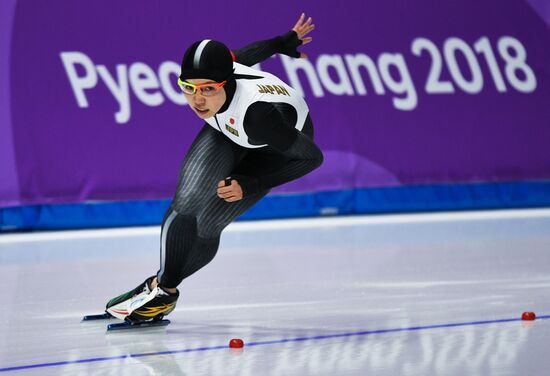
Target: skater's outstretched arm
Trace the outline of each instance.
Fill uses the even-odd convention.
[[[258,41],[248,45],[240,49],[234,51],[236,62],[249,66],[256,64],[265,60],[274,54],[279,53],[298,58],[308,58],[305,53],[297,51],[298,46],[312,42],[312,37],[306,37],[315,27],[310,16],[306,21],[306,17],[303,12],[292,30],[280,36],[270,39]]]

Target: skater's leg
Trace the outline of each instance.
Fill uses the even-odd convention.
[[[152,291],[145,297],[139,296],[128,302],[129,319],[137,321],[159,318],[171,312],[174,308],[179,294],[176,288],[183,280],[210,262],[214,257],[218,248],[220,233],[227,225],[251,206],[267,192],[233,203],[228,203],[217,196],[217,183],[228,176],[246,151],[234,144],[224,136],[208,127],[199,134],[185,159],[181,170],[177,192],[164,218],[161,233],[161,262],[157,280],[151,284]]]
[[[259,195],[248,197],[238,202],[228,203],[217,196],[217,183],[230,175],[239,161],[245,156],[246,150],[233,143],[222,134],[208,127],[203,129],[193,144],[181,168],[177,191],[164,221],[161,232],[161,258],[158,280],[163,288],[169,290],[175,288],[184,279],[210,262],[218,249],[220,233],[227,225],[261,198],[266,192]]]
[[[176,251],[182,249],[189,249],[196,239],[196,208],[201,205],[201,199],[206,186],[210,182],[197,181],[196,178],[204,178],[204,173],[209,163],[214,163],[213,168],[207,170],[222,175],[224,174],[218,169],[230,171],[232,165],[238,156],[238,149],[230,146],[231,142],[218,132],[214,130],[209,126],[205,125],[191,147],[183,163],[179,178],[178,191],[179,209],[183,215],[178,215],[174,210],[175,199],[168,209],[164,217],[162,227],[162,242],[164,248],[169,243],[168,249],[173,249],[169,261],[174,268],[180,268],[186,253]],[[122,319],[127,316],[128,306],[130,299],[138,300],[140,294],[150,294],[157,284],[155,278],[147,284],[142,284],[136,288],[109,301],[107,305],[107,311],[116,317]],[[214,159],[217,147],[223,150],[221,157],[225,163],[217,163]],[[167,289],[167,293],[177,294],[176,289]],[[194,207],[191,203],[195,203]]]

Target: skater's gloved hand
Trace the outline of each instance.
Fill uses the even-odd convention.
[[[233,202],[241,200],[243,197],[243,191],[239,183],[235,180],[228,177],[218,183],[217,195],[221,198],[228,202]]]
[[[233,202],[241,200],[244,197],[250,196],[259,192],[259,184],[257,178],[240,175],[233,175],[228,177],[218,183],[217,196],[228,202]]]
[[[310,43],[312,41],[312,37],[306,37],[306,35],[316,28],[312,22],[312,18],[310,16],[306,21],[306,17],[303,12],[291,31],[279,37],[281,42],[280,51],[281,53],[296,58],[308,58],[305,53],[297,51],[297,47]]]

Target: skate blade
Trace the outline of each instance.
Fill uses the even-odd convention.
[[[136,322],[134,323],[126,321],[122,323],[107,324],[107,331],[112,331],[132,329],[146,328],[155,327],[162,327],[166,326],[170,324],[170,320],[165,319],[161,320],[145,322]]]
[[[110,319],[115,317],[106,312],[102,314],[87,315],[82,318],[82,321],[86,321],[101,320]]]

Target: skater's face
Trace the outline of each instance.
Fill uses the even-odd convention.
[[[209,79],[188,79],[183,82],[184,85],[183,92],[189,104],[198,117],[202,119],[210,118],[216,114],[224,104],[226,100],[226,93],[223,87],[222,83],[218,83]]]

